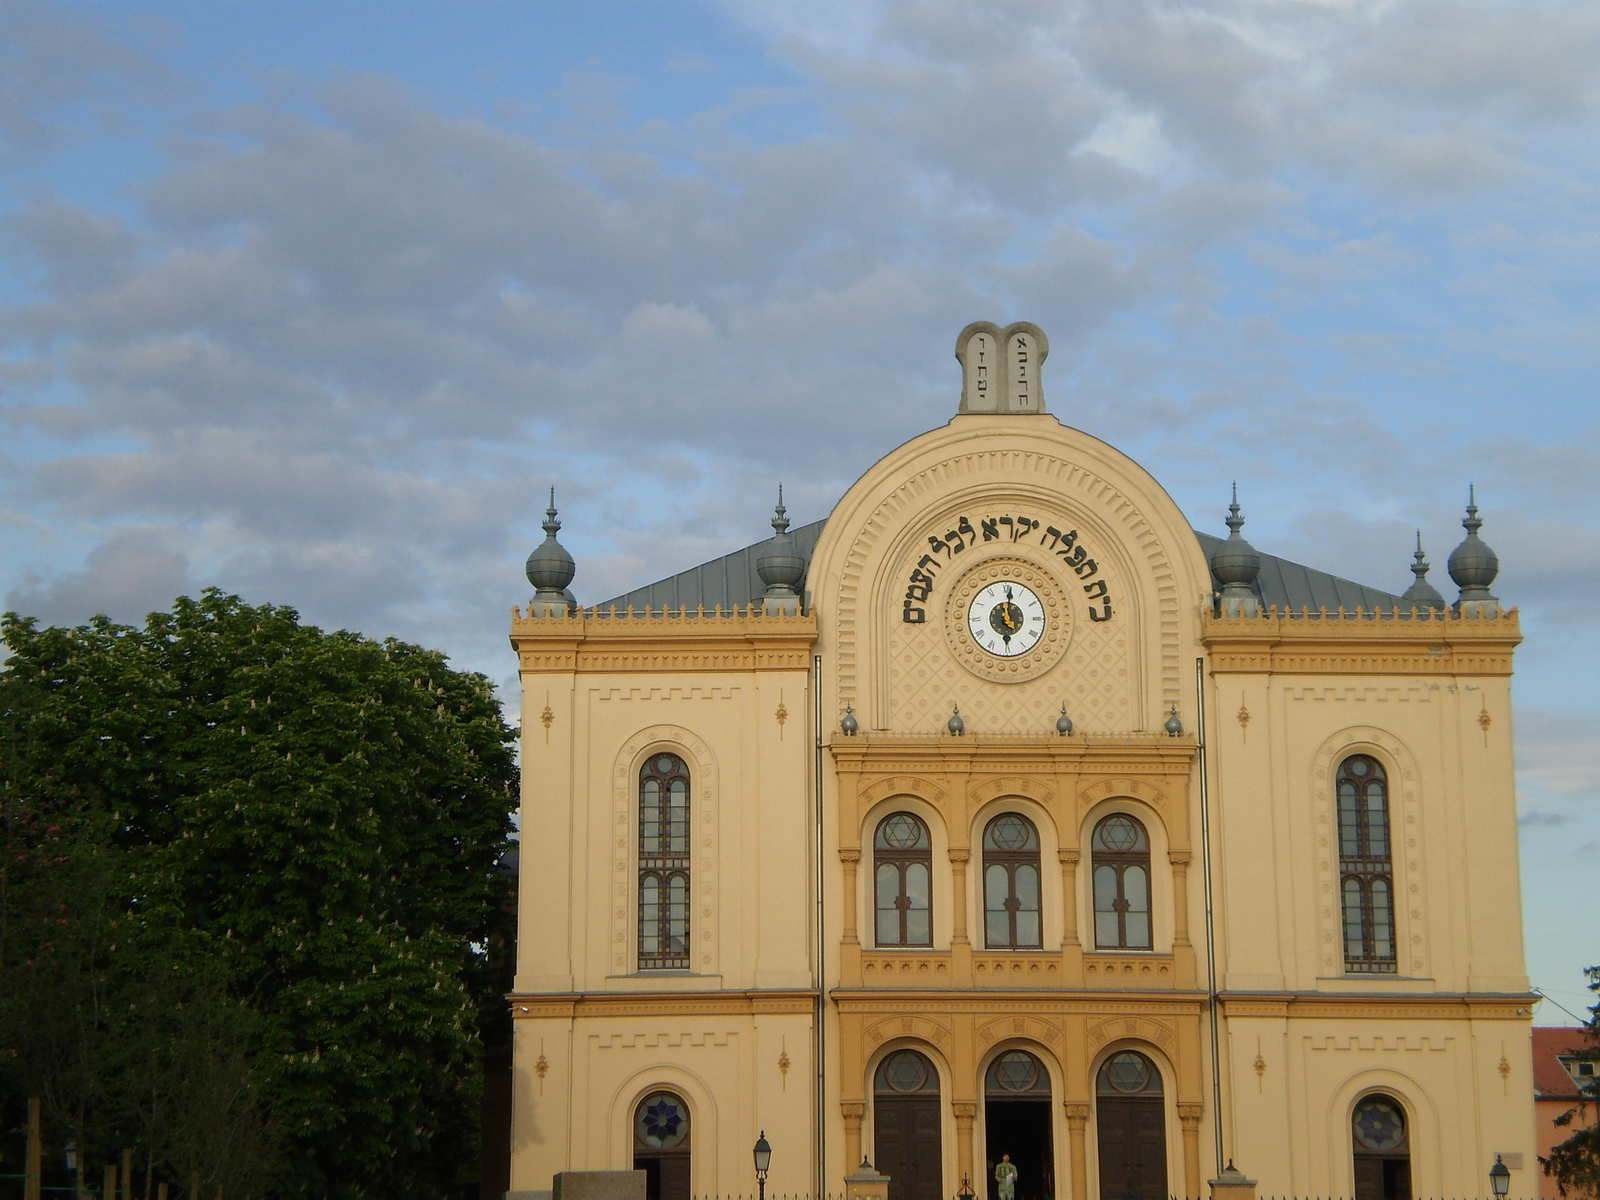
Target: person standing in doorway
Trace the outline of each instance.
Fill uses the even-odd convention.
[[[1015,1193],[1018,1169],[1010,1160],[1009,1154],[1002,1154],[1002,1160],[995,1166],[994,1176],[998,1186],[999,1200],[1015,1200]]]

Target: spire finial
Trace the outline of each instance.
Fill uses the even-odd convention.
[[[1467,516],[1462,521],[1463,527],[1467,529],[1469,534],[1476,534],[1483,524],[1482,520],[1478,516],[1478,509],[1475,503],[1475,484],[1469,483],[1469,503],[1466,509]]]
[[[1235,481],[1232,486],[1232,501],[1229,507],[1230,516],[1226,519],[1225,523],[1233,535],[1237,535],[1242,528],[1245,522],[1241,515],[1241,508],[1238,502],[1237,485]]]
[[[778,486],[778,500],[771,523],[775,531],[780,534],[787,532],[790,524],[786,516],[786,509],[783,502],[783,486],[781,481]]]
[[[549,495],[549,506],[546,512],[546,519],[542,526],[543,530],[552,538],[561,530],[561,524],[557,518],[557,511],[554,498],[554,487],[552,484]]]

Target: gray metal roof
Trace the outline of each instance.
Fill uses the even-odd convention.
[[[620,613],[630,605],[640,612],[646,607],[658,610],[664,607],[695,609],[702,605],[709,611],[720,605],[726,610],[734,606],[744,606],[763,597],[766,589],[756,570],[756,555],[769,538],[662,580],[628,592],[599,606],[604,613],[614,604]],[[797,551],[809,562],[826,519],[789,530]],[[795,589],[803,594],[804,582]]]
[[[1342,607],[1350,613],[1359,607],[1370,613],[1378,608],[1411,610],[1411,603],[1392,593],[1372,588],[1269,554],[1261,553],[1261,570],[1252,589],[1265,606],[1299,610],[1307,607],[1314,613],[1324,607],[1331,613]],[[1208,561],[1224,539],[1195,530],[1196,536]]]
[[[766,590],[756,571],[756,556],[766,539],[729,554],[609,600],[599,606],[604,613],[614,605],[621,612],[631,605],[635,610],[685,607],[689,609],[741,606],[760,600]],[[1253,589],[1264,605],[1282,608],[1338,610],[1410,608],[1398,595],[1369,587],[1262,552],[1262,568]],[[818,521],[790,530],[799,551],[809,560],[826,521]],[[1196,530],[1195,534],[1208,561],[1222,539]]]

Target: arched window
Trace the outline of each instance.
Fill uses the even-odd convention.
[[[639,800],[639,926],[638,965],[640,970],[689,969],[690,821],[690,776],[681,757],[662,752],[649,758],[641,770]]]
[[[1396,968],[1393,886],[1386,775],[1381,764],[1369,755],[1360,754],[1347,757],[1339,767],[1337,785],[1341,883],[1346,969],[1352,973],[1394,973]]]
[[[682,1099],[672,1092],[659,1091],[645,1097],[635,1109],[633,1127],[634,1169],[646,1172],[646,1200],[689,1200],[691,1192],[689,1112]]]
[[[931,842],[926,824],[910,813],[900,812],[884,818],[879,824],[874,838],[876,942],[880,946],[931,946]]]
[[[1144,1055],[1131,1050],[1112,1054],[1101,1067],[1096,1080],[1096,1112],[1100,1192],[1101,1200],[1165,1200],[1169,1195],[1166,1162],[1165,1112],[1161,1074],[1155,1064]]]
[[[890,1177],[889,1200],[940,1200],[948,1194],[943,1186],[942,1169],[940,1084],[937,1070],[923,1054],[905,1048],[889,1054],[880,1063],[874,1077],[874,1160],[878,1170]]]
[[[1101,948],[1151,949],[1150,876],[1149,840],[1142,824],[1131,816],[1115,814],[1104,818],[1096,827],[1091,840],[1095,933],[1096,947]]]
[[[1041,944],[1039,839],[1033,824],[1021,815],[1006,813],[996,817],[988,823],[983,836],[983,854],[986,944],[988,948],[1038,948]]]
[[[1352,1116],[1352,1137],[1354,1157],[1354,1200],[1411,1200],[1409,1138],[1403,1109],[1397,1101],[1386,1095],[1369,1095],[1358,1101]]]

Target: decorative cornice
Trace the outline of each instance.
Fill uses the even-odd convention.
[[[1454,676],[1509,676],[1512,671],[1512,652],[1521,639],[1519,618],[1515,609],[1484,617],[1395,612],[1367,613],[1361,610],[1296,614],[1274,608],[1257,617],[1202,614],[1202,641],[1208,651],[1209,670],[1214,674],[1336,674]]]
[[[958,738],[939,735],[863,734],[832,740],[828,746],[840,770],[872,773],[962,772],[987,775],[998,774],[1116,773],[1161,774],[1187,778],[1197,749],[1193,736],[1171,737],[1144,734],[1087,737],[970,735]]]
[[[1430,1019],[1484,1019],[1532,1021],[1533,995],[1511,994],[1258,993],[1223,993],[1217,997],[1225,1017],[1325,1018]]]
[[[596,608],[565,616],[535,617],[514,609],[510,641],[519,654],[522,672],[624,672],[806,670],[818,632],[814,615],[763,615],[757,605],[727,613],[717,610],[601,614]]]
[[[814,990],[763,990],[739,992],[663,993],[656,992],[531,994],[512,993],[506,997],[514,1019],[532,1019],[569,1017],[688,1016],[749,1016],[762,1014],[811,1015],[815,1009],[817,994]]]
[[[916,990],[846,989],[830,989],[828,996],[843,1014],[898,1015],[907,1014],[956,1013],[1046,1017],[1072,1015],[1117,1016],[1196,1016],[1202,1011],[1206,993],[1165,990],[1148,994],[1125,990],[1103,991],[1043,992],[1029,989],[939,990]]]

